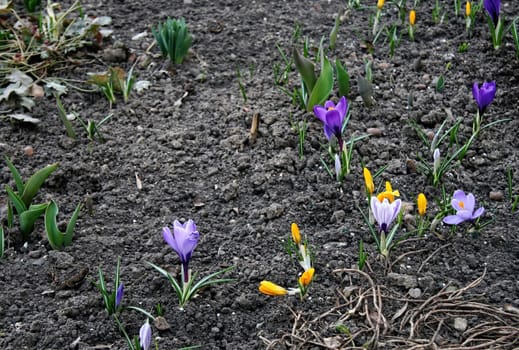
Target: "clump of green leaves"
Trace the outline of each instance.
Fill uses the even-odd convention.
[[[13,211],[13,206],[19,216],[20,230],[25,240],[27,240],[29,234],[33,231],[35,222],[46,210],[48,204],[32,204],[32,200],[36,195],[45,181],[58,167],[58,163],[51,164],[39,170],[35,173],[24,183],[19,172],[10,159],[6,157],[6,162],[15,182],[16,187],[16,191],[12,189],[9,185],[4,185],[9,198],[8,213],[11,223],[14,216]]]
[[[46,207],[44,220],[45,224],[45,228],[47,235],[49,243],[54,250],[59,250],[71,244],[74,232],[76,222],[79,216],[82,206],[81,201],[77,206],[73,213],[71,218],[67,225],[65,232],[61,232],[58,227],[56,218],[59,210],[57,205],[52,199]]]
[[[156,28],[152,27],[152,33],[164,57],[169,57],[170,61],[176,64],[181,64],[186,56],[192,43],[192,39],[184,19],[183,18],[175,19],[168,18],[163,24],[158,24]]]
[[[10,159],[6,156],[6,162],[11,172],[16,185],[16,191],[12,189],[9,185],[4,186],[9,197],[8,210],[8,222],[11,227],[14,219],[13,206],[19,218],[20,230],[24,240],[28,240],[28,236],[34,229],[34,225],[41,215],[45,213],[44,219],[48,240],[52,248],[58,250],[71,243],[76,222],[82,206],[79,202],[68,224],[65,232],[61,232],[58,228],[56,219],[58,212],[58,205],[52,200],[48,203],[36,204],[32,204],[32,201],[45,181],[58,167],[58,163],[51,164],[39,170],[35,173],[24,183],[19,172]]]

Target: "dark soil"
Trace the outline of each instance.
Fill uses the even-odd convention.
[[[39,99],[32,115],[43,121],[36,127],[3,121],[0,130],[0,154],[11,158],[24,177],[55,161],[60,167],[44,184],[35,202],[54,200],[60,205],[60,220],[68,219],[78,202],[92,198],[92,213],[82,210],[72,245],[54,252],[46,240],[43,222],[39,222],[26,245],[16,227],[6,235],[6,254],[0,261],[0,348],[5,349],[123,349],[128,346],[104,309],[101,296],[91,282],[96,280],[99,265],[111,284],[117,257],[121,257],[121,279],[125,285],[124,305],[135,305],[154,313],[154,306],[161,302],[171,328],[163,331],[152,328],[160,350],[197,345],[204,349],[299,349],[377,347],[387,349],[468,349],[479,344],[482,349],[510,349],[519,346],[518,213],[511,210],[506,171],[515,170],[514,182],[519,183],[518,63],[509,33],[501,50],[493,51],[484,15],[479,13],[472,38],[466,37],[463,17],[454,17],[452,2],[445,2],[446,19],[436,26],[431,17],[433,1],[423,2],[417,7],[416,41],[409,41],[403,26],[401,43],[391,58],[384,33],[370,55],[365,42],[371,31],[369,17],[376,9],[346,10],[344,1],[216,1],[132,1],[82,2],[87,15],[112,17],[114,32],[97,53],[84,52],[79,64],[55,71],[54,76],[86,81],[88,72],[99,72],[116,65],[128,70],[137,59],[136,80],[150,80],[151,87],[112,107],[114,115],[102,130],[107,142],[89,142],[77,123],[78,141],[67,138],[52,97]],[[496,80],[498,94],[485,115],[485,123],[505,118],[510,120],[484,130],[462,161],[443,178],[447,195],[458,189],[473,193],[486,210],[483,221],[493,220],[473,238],[465,224],[454,231],[442,224],[422,238],[410,236],[398,244],[386,262],[377,255],[375,243],[357,207],[367,210],[361,163],[374,171],[389,165],[375,183],[381,186],[389,179],[404,201],[412,204],[420,191],[429,198],[428,218],[436,216],[441,193],[425,175],[415,170],[420,156],[433,159],[409,122],[414,121],[426,131],[436,131],[447,117],[449,126],[461,118],[460,139],[469,138],[476,109],[471,90],[473,81]],[[350,101],[351,118],[346,134],[348,139],[376,127],[374,135],[355,144],[351,173],[341,185],[326,173],[320,159],[328,159],[321,124],[312,114],[300,111],[274,83],[273,66],[283,61],[275,44],[290,54],[296,25],[316,48],[322,35],[327,40],[337,14],[343,16],[336,47],[327,54],[344,62],[352,78]],[[149,261],[177,273],[178,256],[162,239],[161,229],[175,220],[194,219],[202,236],[189,265],[202,276],[234,264],[235,269],[226,275],[236,282],[205,289],[181,311],[171,285],[145,263]],[[300,269],[283,250],[293,221],[297,223],[314,248],[316,276],[306,299],[268,297],[257,292],[260,280],[267,279],[288,287],[295,286]],[[171,67],[154,46],[150,28],[168,17],[184,17],[194,37],[191,53],[182,65]],[[62,99],[67,109],[77,111],[82,117],[99,120],[110,112],[107,100],[99,93],[86,93],[71,89]],[[364,73],[364,58],[373,59],[374,105],[368,109],[360,98],[356,82]],[[137,335],[145,317],[128,309],[120,316],[131,335]],[[298,154],[298,137],[291,124],[306,117],[310,121],[302,159]],[[356,271],[359,240],[363,240],[370,257],[363,274]],[[128,49],[127,59],[111,62],[110,50],[118,41]],[[398,23],[394,5],[387,1],[381,23]],[[248,139],[252,116],[260,113],[259,133],[254,143]],[[517,2],[503,1],[502,10],[509,20],[517,14]],[[0,165],[0,183],[14,185],[6,164]],[[436,93],[434,79],[444,74],[445,91]],[[237,67],[248,98],[245,104],[238,85]],[[289,89],[299,86],[298,75],[291,71]],[[0,198],[4,228],[7,198],[5,194]],[[397,235],[402,238],[413,229],[411,221]],[[65,282],[79,275],[83,281],[69,286]],[[459,53],[458,46],[468,41],[468,51]],[[149,34],[138,40],[130,39],[141,31]],[[32,146],[34,155],[26,156],[25,146]],[[466,330],[454,323],[467,321]]]

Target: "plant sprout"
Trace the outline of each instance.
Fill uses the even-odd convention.
[[[169,57],[170,61],[175,64],[181,64],[187,55],[192,43],[192,39],[184,19],[174,19],[168,18],[163,24],[158,24],[156,28],[152,26],[152,33],[159,47],[161,52],[164,57]]]
[[[234,265],[217,272],[211,274],[203,278],[199,281],[195,283],[197,274],[191,275],[189,268],[189,263],[193,252],[199,240],[199,233],[193,220],[189,220],[183,224],[176,220],[173,223],[173,233],[168,226],[163,228],[163,237],[167,244],[176,252],[180,259],[181,267],[181,274],[180,283],[167,271],[160,267],[149,262],[147,263],[165,277],[166,277],[174,289],[179,301],[179,304],[181,308],[194,296],[203,288],[216,284],[232,282],[234,279],[222,278],[215,278],[218,276],[233,269]]]

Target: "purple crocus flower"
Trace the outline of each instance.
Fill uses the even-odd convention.
[[[116,291],[115,300],[115,307],[118,308],[121,303],[124,293],[124,286],[122,282],[117,289]]]
[[[471,193],[466,194],[461,190],[456,190],[453,195],[451,202],[451,204],[456,211],[456,214],[447,216],[443,219],[443,222],[450,225],[457,225],[463,222],[468,221],[472,221],[478,218],[484,213],[485,209],[481,207],[474,211],[475,205],[475,196]]]
[[[500,9],[500,0],[484,0],[483,5],[486,11],[492,20],[494,24],[496,27],[499,19]]]
[[[343,96],[335,106],[334,102],[329,100],[325,102],[324,106],[316,105],[313,109],[314,113],[318,119],[322,121],[324,126],[324,132],[327,139],[330,140],[333,134],[338,139],[339,147],[342,151],[342,129],[343,125],[348,109],[348,103],[347,99]]]
[[[490,104],[493,100],[495,96],[496,92],[496,84],[495,80],[490,82],[484,82],[479,88],[479,84],[475,81],[473,84],[472,90],[474,98],[478,106],[480,114],[483,114],[485,110]]]
[[[143,324],[140,329],[139,336],[139,343],[142,350],[147,350],[151,349],[152,334],[152,330],[148,320],[145,321],[147,322]]]
[[[401,199],[394,200],[391,204],[387,198],[385,198],[381,201],[374,195],[371,199],[371,208],[373,215],[375,219],[378,224],[380,230],[387,234],[389,232],[389,228],[398,215],[400,211],[401,205]]]
[[[189,261],[199,239],[199,233],[193,220],[189,219],[186,223],[182,224],[177,220],[174,221],[173,226],[173,235],[169,227],[163,227],[163,239],[175,250],[179,257],[183,267],[184,279],[184,283],[189,282],[189,272],[188,267]]]

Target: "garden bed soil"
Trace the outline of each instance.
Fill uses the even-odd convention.
[[[173,1],[132,1],[82,2],[86,15],[112,17],[113,34],[97,52],[84,51],[76,64],[55,71],[54,76],[85,81],[89,72],[99,72],[116,65],[128,70],[135,62],[135,78],[152,82],[149,89],[133,93],[125,104],[120,97],[111,110],[101,92],[87,93],[71,88],[62,99],[66,108],[98,121],[111,112],[114,116],[101,128],[106,142],[90,142],[77,125],[78,140],[68,139],[52,96],[39,99],[31,114],[42,120],[37,127],[3,120],[0,130],[0,155],[10,157],[25,178],[49,163],[59,162],[59,168],[45,183],[35,201],[56,200],[60,209],[60,220],[68,219],[78,202],[91,202],[80,214],[72,244],[61,251],[51,250],[41,221],[25,245],[16,227],[7,233],[5,257],[0,260],[0,348],[6,349],[126,349],[126,343],[103,307],[102,298],[93,284],[100,266],[111,284],[118,256],[121,260],[121,278],[125,286],[124,305],[135,305],[154,313],[155,304],[161,303],[169,330],[152,329],[160,350],[200,345],[202,349],[345,349],[365,346],[384,349],[461,349],[485,343],[484,348],[509,349],[519,346],[518,213],[511,210],[506,169],[515,169],[513,192],[519,193],[518,63],[509,33],[501,50],[493,50],[483,14],[478,15],[472,37],[466,36],[463,17],[454,17],[451,1],[445,5],[447,16],[442,24],[432,23],[432,1],[418,5],[415,41],[408,40],[405,30],[392,58],[383,33],[371,54],[365,40],[371,32],[369,17],[376,9],[346,9],[344,1]],[[475,236],[466,223],[454,231],[441,223],[420,238],[410,234],[391,251],[389,260],[381,259],[359,208],[367,210],[362,169],[364,163],[373,173],[387,165],[375,182],[380,190],[388,179],[404,201],[413,204],[419,191],[427,194],[429,219],[437,213],[441,193],[417,167],[420,155],[432,163],[431,154],[409,123],[414,120],[425,132],[436,131],[446,118],[448,127],[461,118],[459,133],[461,141],[470,136],[476,108],[471,91],[473,81],[496,80],[497,96],[486,112],[484,123],[504,119],[509,120],[482,131],[463,160],[445,175],[443,183],[448,197],[458,188],[474,194],[486,211],[482,221],[493,221]],[[322,35],[326,44],[336,15],[342,16],[335,49],[327,54],[342,61],[351,74],[350,120],[345,137],[372,134],[355,144],[350,174],[341,185],[325,171],[320,158],[327,160],[322,124],[310,113],[303,112],[274,84],[273,67],[283,62],[276,44],[290,56],[295,28],[310,39],[311,47],[316,48]],[[229,266],[236,267],[225,275],[235,281],[205,289],[181,310],[171,285],[146,263],[151,262],[178,274],[178,257],[162,238],[161,229],[175,220],[194,219],[202,236],[189,264],[201,277]],[[316,276],[304,301],[294,297],[268,297],[257,292],[260,281],[267,279],[288,287],[295,286],[300,269],[284,250],[292,222],[296,222],[314,250]],[[168,17],[184,17],[194,38],[191,52],[183,64],[171,67],[154,46],[150,28]],[[373,59],[373,106],[366,107],[358,92],[357,78],[364,76],[364,59]],[[130,335],[137,335],[145,317],[127,309],[121,316]],[[303,157],[298,155],[298,137],[293,125],[305,118],[309,121]],[[357,271],[359,241],[363,240],[369,259],[362,273]],[[380,23],[398,22],[395,7],[388,1]],[[502,10],[509,20],[517,13],[517,3],[504,0]],[[0,183],[14,185],[6,164],[1,164]],[[258,113],[260,122],[256,138],[250,138],[251,120]],[[299,85],[296,71],[289,72],[289,90]],[[398,234],[398,238],[413,230],[410,217]],[[444,75],[444,92],[436,92],[435,79]],[[0,197],[4,227],[7,198],[5,194]],[[247,102],[243,99],[236,74],[239,68]],[[457,49],[464,42],[470,43],[465,53]],[[131,39],[140,33],[148,34],[136,40]],[[113,47],[125,47],[114,55]]]

